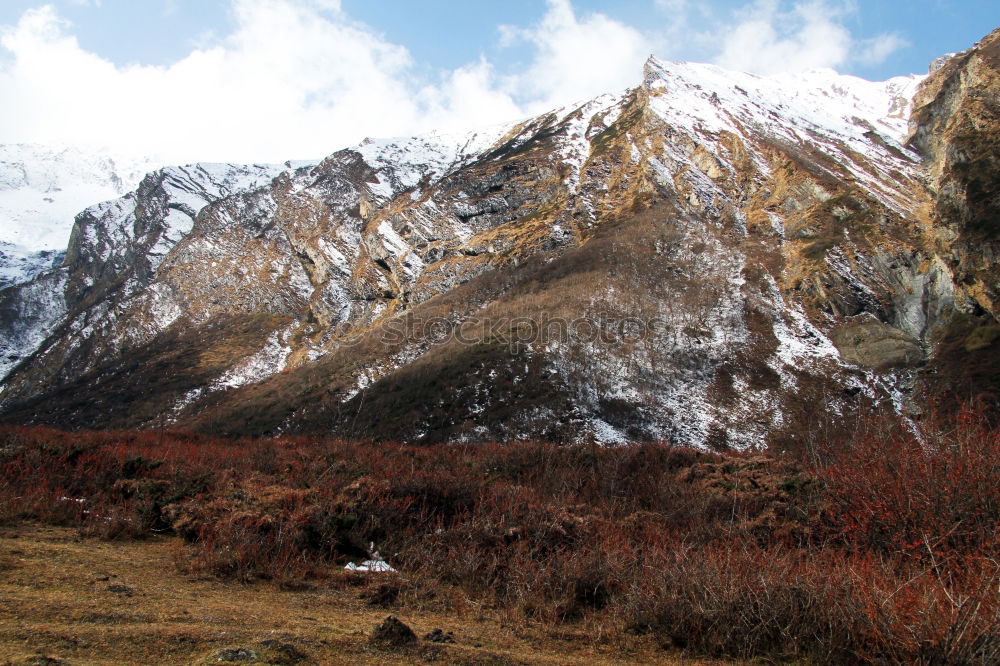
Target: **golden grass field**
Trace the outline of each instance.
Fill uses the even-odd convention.
[[[26,523],[0,527],[0,664],[218,664],[217,652],[227,648],[251,648],[261,659],[237,663],[390,664],[430,663],[447,664],[704,664],[720,662],[686,660],[663,651],[654,641],[637,636],[624,645],[600,640],[591,629],[562,628],[556,633],[537,628],[505,626],[499,619],[478,614],[473,607],[459,613],[376,609],[359,598],[357,587],[317,586],[309,589],[285,590],[272,583],[243,584],[181,574],[173,559],[181,544],[175,536],[117,542],[80,537],[76,529]],[[437,627],[454,633],[455,643],[438,644],[420,640],[416,646],[396,649],[372,647],[368,641],[373,630],[391,611],[422,637]],[[259,643],[272,639],[295,647],[306,659],[268,661]]]

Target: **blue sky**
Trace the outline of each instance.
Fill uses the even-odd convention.
[[[485,2],[467,3],[439,0],[408,2],[404,0],[344,0],[343,6],[351,15],[376,27],[393,40],[407,45],[419,60],[440,67],[448,67],[476,57],[482,50],[495,60],[517,64],[517,55],[499,47],[496,26],[502,24],[528,24],[537,21],[545,13],[545,3],[540,0],[508,0],[502,3]],[[842,17],[842,23],[853,32],[869,37],[884,33],[897,33],[908,43],[882,62],[871,67],[853,63],[837,70],[875,80],[883,80],[896,75],[925,72],[929,62],[942,54],[967,48],[1000,24],[1000,0],[864,0],[853,3],[855,10]],[[573,4],[579,13],[599,12],[633,26],[653,28],[668,24],[674,11],[660,7],[652,0],[575,0]],[[694,20],[695,28],[708,32],[731,21],[733,14],[753,3],[742,0],[711,0],[695,3],[708,15]],[[712,48],[701,43],[677,44],[675,52],[661,54],[667,59],[711,61]],[[475,4],[475,10],[455,10]]]
[[[0,25],[14,25],[25,10],[49,3],[74,24],[73,30],[82,46],[119,64],[140,63],[164,65],[184,57],[191,48],[228,33],[235,27],[229,2],[222,0],[61,0],[46,3],[36,0],[4,0],[0,7]],[[502,2],[470,2],[466,0],[342,0],[341,5],[346,15],[367,24],[389,40],[407,47],[417,62],[428,69],[458,67],[484,54],[504,68],[515,67],[529,57],[524,48],[501,47],[499,25],[533,25],[545,14],[547,4],[542,0],[506,0]],[[881,33],[897,33],[908,43],[879,64],[866,66],[855,63],[839,71],[877,80],[903,74],[924,72],[928,63],[939,55],[966,48],[1000,24],[1000,3],[996,0],[867,0],[853,3],[855,9],[842,18],[842,23],[857,34],[872,36]],[[598,12],[636,27],[668,23],[676,10],[658,6],[654,0],[574,0],[573,5],[580,14]],[[750,3],[739,0],[718,0],[699,3],[719,24]],[[711,60],[711,49],[699,44],[687,44],[665,57],[688,60]],[[702,19],[701,28],[709,29],[713,20]]]
[[[999,0],[640,0],[508,0],[501,2],[373,0],[50,0],[3,0],[0,4],[0,90],[6,109],[0,109],[0,142],[68,143],[157,153],[176,161],[201,159],[264,160],[321,156],[368,135],[410,134],[438,127],[458,129],[519,118],[557,105],[637,84],[647,53],[666,59],[706,61],[765,74],[822,66],[873,80],[926,71],[929,61],[944,53],[966,48],[1000,24]]]

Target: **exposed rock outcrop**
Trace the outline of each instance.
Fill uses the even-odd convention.
[[[1000,345],[992,331],[997,330],[1000,289],[1000,29],[996,29],[970,50],[950,56],[938,65],[916,93],[908,143],[923,156],[933,203],[931,233],[935,251],[952,274],[959,306],[953,317],[939,317],[940,338],[929,383],[957,388],[962,394],[985,397],[995,406],[1000,404]]]

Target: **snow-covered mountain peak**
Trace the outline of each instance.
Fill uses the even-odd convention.
[[[432,132],[414,137],[366,138],[354,149],[379,175],[379,182],[371,185],[372,192],[378,196],[390,198],[401,191],[417,187],[424,178],[440,177],[452,169],[479,155],[512,129],[517,123],[498,124],[466,132]]]
[[[75,215],[90,204],[118,197],[135,188],[147,172],[156,166],[155,158],[132,158],[65,147],[53,147],[34,144],[0,144],[0,287],[24,281],[51,265],[53,258],[65,250]]]
[[[883,82],[872,82],[852,76],[840,74],[831,69],[818,69],[767,76],[761,76],[701,63],[664,61],[651,57],[645,64],[644,86],[662,97],[665,102],[679,111],[674,117],[698,118],[706,128],[717,131],[729,124],[729,118],[756,116],[763,122],[774,122],[773,112],[783,122],[800,123],[834,129],[845,134],[855,134],[859,118],[900,143],[906,138],[911,99],[925,76],[913,75],[893,78]],[[710,127],[717,118],[716,127]]]

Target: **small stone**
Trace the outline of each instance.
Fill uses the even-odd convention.
[[[127,585],[119,584],[112,584],[106,587],[107,591],[124,596],[130,597],[135,595],[135,590]]]
[[[267,663],[284,666],[292,666],[306,660],[307,656],[291,644],[272,639],[262,641],[259,645],[264,653]]]
[[[455,643],[453,632],[445,632],[438,628],[436,628],[424,636],[425,641],[437,643]]]
[[[218,662],[228,663],[249,662],[257,661],[258,657],[257,653],[253,650],[246,648],[224,648],[217,651],[213,654],[213,659]]]
[[[370,639],[370,643],[393,647],[402,647],[411,645],[417,642],[417,637],[411,629],[405,624],[393,616],[388,616],[375,630]]]

